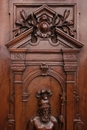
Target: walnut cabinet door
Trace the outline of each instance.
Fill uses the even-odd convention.
[[[21,1],[14,0],[10,1],[7,1],[7,5],[4,1],[2,5],[6,7],[3,12],[4,16],[0,17],[6,19],[2,24],[1,28],[2,32],[1,38],[3,42],[1,46],[1,74],[1,91],[0,97],[4,97],[1,99],[1,113],[0,124],[1,130],[84,130],[87,128],[86,121],[86,117],[85,113],[87,112],[85,103],[87,90],[86,89],[86,77],[87,73],[84,68],[86,68],[86,38],[84,33],[86,32],[85,25],[86,20],[85,13],[83,7],[83,5],[85,9],[85,4],[77,0],[71,1],[65,0],[49,1],[31,1],[27,0]],[[4,23],[4,29],[2,27]],[[84,28],[82,31],[82,27]],[[84,18],[84,20],[81,19]]]

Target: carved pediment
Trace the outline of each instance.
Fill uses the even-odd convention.
[[[49,7],[50,6],[44,5],[42,6],[34,12],[34,14],[36,17],[37,18],[41,17],[43,14],[47,15],[49,17],[53,18],[53,16],[57,13]]]
[[[40,39],[42,38],[38,39],[39,40],[35,43],[32,43],[31,40],[31,34],[33,31],[32,27],[31,29],[28,30],[16,37],[7,43],[6,45],[10,50],[15,49],[21,49],[25,48],[26,50],[29,49],[37,49],[38,47],[42,49],[42,48],[44,49],[46,49],[50,47],[54,48],[55,49],[70,48],[79,48],[83,47],[83,44],[79,41],[77,39],[73,38],[59,29],[57,28],[56,27],[56,32],[58,35],[58,39],[57,43],[53,43],[50,38],[46,38],[45,40],[44,38]],[[44,44],[44,48],[43,47],[43,46]]]
[[[25,11],[25,10],[20,11],[21,19],[22,17],[22,22],[19,22],[17,19],[15,23],[18,28],[14,29],[15,34],[16,37],[7,43],[6,45],[10,50],[13,49],[21,49],[25,48],[25,50],[28,49],[38,49],[36,48],[43,49],[47,49],[51,48],[54,49],[71,48],[80,48],[84,45],[82,43],[77,40],[73,37],[74,35],[74,30],[72,26],[74,24],[73,21],[67,21],[68,15],[69,17],[70,12],[69,10],[65,10],[63,15],[59,14],[58,14],[52,9],[48,6],[46,5],[44,5],[40,7],[35,11],[31,14],[27,15]]]

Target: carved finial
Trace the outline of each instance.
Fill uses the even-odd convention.
[[[42,75],[47,75],[48,65],[47,65],[44,63],[43,62],[41,66],[40,67],[41,72],[42,70]]]

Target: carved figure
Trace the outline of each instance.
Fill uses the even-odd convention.
[[[52,94],[53,93],[49,90],[41,90],[37,92],[36,96],[39,100],[38,101],[38,116],[37,116],[33,119],[29,120],[28,126],[28,130],[58,130],[58,122],[56,118],[52,116],[51,115],[51,109],[50,100],[49,99]]]

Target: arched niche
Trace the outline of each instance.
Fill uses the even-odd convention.
[[[60,95],[62,92],[61,87],[59,83],[56,79],[51,76],[47,76],[43,77],[44,76],[39,76],[35,78],[30,82],[30,85],[29,83],[27,90],[28,88],[27,92],[29,92],[29,98],[27,102],[26,112],[27,118],[30,118],[30,120],[33,116],[33,118],[37,115],[38,105],[38,99],[36,98],[36,94],[38,90],[45,89],[50,89],[52,92],[52,96],[50,100],[52,109],[52,115],[56,117],[58,117],[59,114],[60,116],[60,110],[61,112],[60,107],[61,109]],[[55,105],[56,103],[56,107]]]

